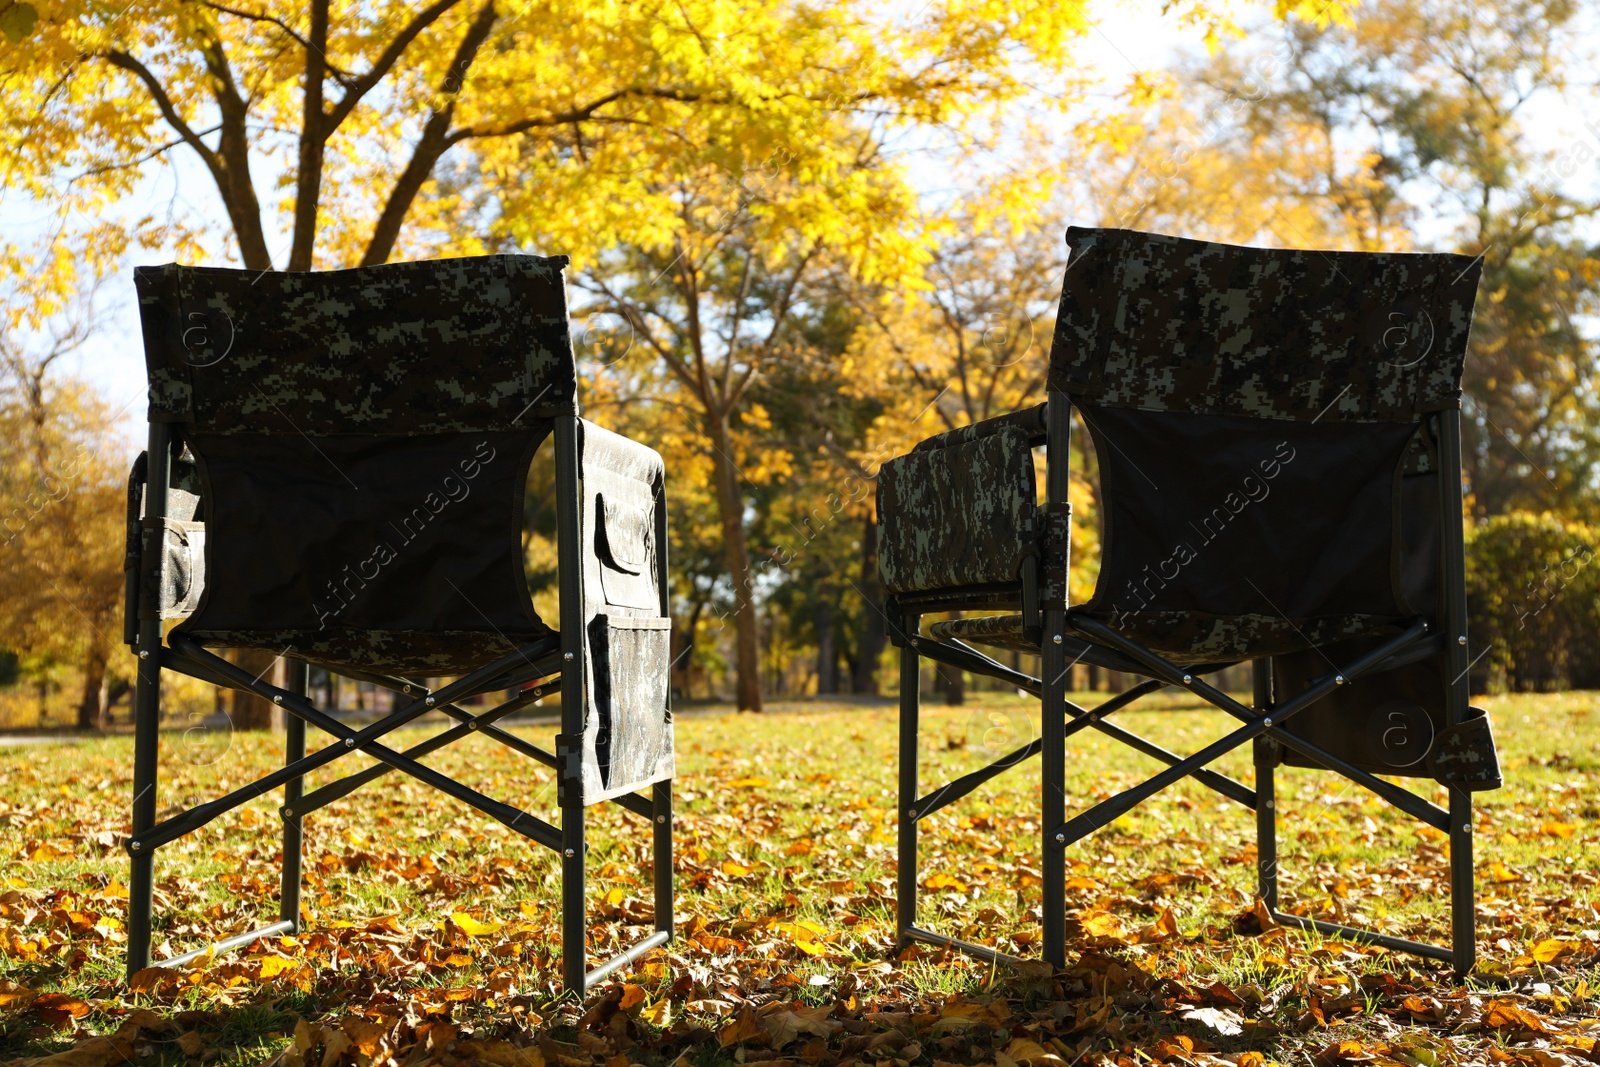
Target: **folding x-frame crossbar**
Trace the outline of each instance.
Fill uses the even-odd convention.
[[[1162,772],[1068,819],[1063,817],[1044,826],[1044,952],[1047,962],[1064,964],[1064,850],[1184,777],[1191,777],[1257,813],[1259,893],[1277,922],[1446,961],[1458,959],[1452,949],[1278,911],[1273,745],[1283,745],[1372,791],[1402,811],[1455,838],[1453,825],[1470,839],[1470,824],[1454,825],[1450,812],[1284,729],[1284,723],[1343,684],[1411,661],[1436,648],[1422,619],[1362,658],[1317,678],[1306,690],[1279,704],[1271,703],[1270,660],[1254,661],[1258,679],[1255,708],[1245,706],[1183,668],[1153,654],[1092,619],[1067,612],[1065,626],[1139,663],[1153,677],[1088,710],[1067,699],[1062,686],[1046,686],[1040,679],[1006,667],[961,642],[915,635],[916,617],[905,618],[906,645],[902,658],[901,755],[898,913],[901,940],[954,948],[994,962],[1015,962],[1017,957],[917,926],[917,824],[1010,768],[1043,753],[1045,807],[1060,807],[1064,792],[1065,740],[1090,727],[1169,766]],[[1045,711],[1041,736],[992,762],[921,796],[917,796],[917,660],[923,657],[996,678],[1046,700],[1054,694],[1059,712]],[[1184,758],[1106,719],[1146,695],[1170,686],[1183,688],[1242,722],[1242,726]],[[1254,789],[1208,768],[1221,756],[1254,741],[1257,780]],[[1453,866],[1462,867],[1460,851],[1453,850]]]
[[[1466,707],[1466,618],[1459,546],[1462,540],[1460,483],[1441,477],[1444,604],[1441,623],[1459,638],[1448,642],[1420,617],[1374,650],[1313,680],[1305,691],[1275,701],[1271,659],[1255,659],[1253,707],[1247,707],[1199,678],[1200,668],[1185,669],[1080,612],[1053,605],[1042,612],[1041,669],[1038,678],[1009,668],[958,640],[933,638],[919,633],[922,612],[941,610],[937,599],[902,598],[904,613],[891,620],[901,650],[897,920],[900,944],[918,942],[958,950],[992,962],[1017,962],[1019,957],[918,927],[918,823],[1000,774],[1036,755],[1042,757],[1043,958],[1056,966],[1065,964],[1065,850],[1182,778],[1191,777],[1255,812],[1258,838],[1258,894],[1278,924],[1315,931],[1453,963],[1457,974],[1469,973],[1476,961],[1470,793],[1451,785],[1447,810],[1284,729],[1286,721],[1348,682],[1432,657],[1442,657],[1454,677],[1448,685],[1451,726]],[[1278,911],[1275,774],[1280,744],[1368,789],[1405,813],[1448,835],[1451,873],[1451,947],[1445,947]],[[931,792],[918,795],[919,661],[924,658],[1001,680],[1041,699],[1041,737]],[[1065,812],[1065,740],[1088,727],[1168,765],[1161,773],[1068,819]],[[1243,724],[1185,758],[1105,720],[1147,694],[1169,686],[1183,688]],[[1090,710],[1067,699],[1068,655],[1109,654],[1123,667],[1149,678]],[[1052,392],[1047,417],[1050,454],[1065,457],[1069,431],[1067,397]],[[1254,787],[1211,770],[1208,765],[1247,743],[1253,744]],[[1459,412],[1439,414],[1441,469],[1460,470]],[[1048,464],[1048,499],[1066,500],[1066,463]]]
[[[394,691],[398,707],[364,728],[354,729],[306,699],[307,664],[290,657],[284,687],[264,682],[178,632],[164,641],[161,619],[140,615],[135,626],[130,612],[129,637],[137,653],[133,824],[126,848],[131,860],[127,974],[152,966],[154,855],[159,848],[201,828],[227,812],[282,788],[283,854],[279,920],[153,964],[173,968],[268,937],[291,934],[299,928],[302,878],[303,822],[307,815],[396,769],[490,816],[525,837],[557,852],[562,862],[563,982],[568,995],[579,995],[673,937],[672,852],[672,793],[670,780],[653,784],[650,798],[627,792],[611,802],[652,823],[655,932],[592,969],[587,967],[585,889],[585,822],[581,788],[562,790],[560,827],[492,798],[419,762],[420,758],[476,732],[556,770],[563,779],[581,781],[582,701],[574,698],[582,685],[563,686],[563,666],[581,670],[582,644],[556,635],[513,651],[435,691],[414,680],[346,669],[338,672]],[[285,766],[227,794],[157,821],[160,671],[164,669],[265,698],[285,711]],[[500,728],[497,721],[556,691],[562,693],[562,728],[554,754]],[[172,436],[165,424],[152,424],[144,473],[146,521],[159,524],[165,513]],[[402,753],[380,742],[386,735],[435,710],[456,724]],[[306,794],[304,776],[358,750],[379,761]],[[524,687],[513,699],[474,715],[457,703],[484,693]],[[331,734],[335,742],[307,755],[306,725]],[[576,446],[558,431],[558,456]],[[575,525],[574,509],[566,508],[558,521]],[[563,588],[563,605],[579,600]]]

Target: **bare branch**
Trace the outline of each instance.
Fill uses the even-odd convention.
[[[416,37],[445,13],[458,4],[461,0],[437,0],[433,4],[419,12],[394,38],[368,71],[352,80],[348,89],[328,115],[324,135],[331,136],[367,93],[383,79]]]

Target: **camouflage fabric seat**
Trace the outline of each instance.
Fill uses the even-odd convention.
[[[1468,256],[1248,248],[1124,230],[1073,228],[1050,362],[1046,405],[935,436],[884,467],[879,479],[880,557],[902,659],[901,933],[905,939],[952,943],[916,925],[916,823],[1027,756],[1044,756],[1045,958],[1062,961],[1064,848],[1187,775],[1257,811],[1261,898],[1277,908],[1273,769],[1284,762],[1333,769],[1451,836],[1452,944],[1449,949],[1289,915],[1283,921],[1450,960],[1464,971],[1474,963],[1469,792],[1500,784],[1488,718],[1468,704],[1458,398],[1480,262]],[[920,658],[1001,679],[1041,697],[1042,737],[984,769],[919,798],[914,757]],[[1066,735],[1092,727],[1170,765],[1160,775],[1067,819],[1060,781]],[[1243,723],[1230,735],[1186,758],[1107,722],[1107,716],[1164,686],[1182,687]],[[1068,462],[1074,421],[1086,429],[1099,477],[1100,561],[1094,593],[1084,604],[1067,604]],[[1147,680],[1090,711],[1067,700],[1071,666],[1082,661],[1133,672]],[[1254,664],[1255,704],[1248,707],[1204,681],[1204,675],[1241,660]],[[1248,741],[1256,750],[1254,787],[1217,775],[1208,764]],[[1376,775],[1427,775],[1450,787],[1449,811]],[[1037,677],[997,663],[975,644],[1040,656]],[[1032,448],[1045,446],[1045,500],[1037,501]]]
[[[299,916],[301,822],[305,815],[394,769],[416,777],[563,855],[565,981],[579,991],[618,962],[585,974],[583,806],[608,799],[652,821],[657,869],[657,929],[646,949],[671,937],[670,783],[674,768],[668,686],[669,632],[663,463],[654,451],[580,419],[563,279],[566,257],[502,255],[315,273],[276,273],[170,265],[136,270],[150,387],[150,443],[130,478],[126,639],[139,655],[129,951],[130,973],[149,964],[154,851],[268,789],[284,788],[285,866],[280,919],[221,947],[296,928]],[[284,711],[288,753],[282,771],[156,823],[161,671],[175,671],[270,700]],[[417,757],[472,734],[487,736],[560,771],[562,824],[554,826],[429,769]],[[523,523],[532,457],[548,439],[555,451],[560,627],[551,627],[534,609],[524,565]],[[359,731],[305,698],[308,664],[391,690],[394,710]],[[498,727],[495,721],[560,690],[563,726],[552,753]],[[429,712],[441,712],[456,725],[403,753],[386,747],[379,738]],[[305,775],[353,750],[375,757],[379,764],[305,793]],[[269,681],[217,652],[254,649],[285,664]],[[344,740],[306,756],[306,723]],[[512,698],[473,714],[459,702],[502,690]]]

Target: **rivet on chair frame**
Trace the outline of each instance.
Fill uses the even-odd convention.
[[[354,747],[356,743],[355,737],[349,737],[345,739],[345,747],[350,748]]]
[[[1182,679],[1183,683],[1187,685],[1192,682],[1192,676],[1188,674],[1183,674]]]
[[[1468,639],[1466,635],[1460,635],[1457,639],[1458,645],[1464,646],[1468,644]]]
[[[576,854],[575,850],[571,848],[564,849],[564,856],[567,858],[575,858]]]
[[[282,706],[283,702],[283,695],[274,695],[273,700],[273,704]]]
[[[1272,717],[1268,716],[1262,718],[1262,725],[1268,728],[1272,727],[1273,723]]]
[[[149,650],[140,650],[138,654],[140,659],[149,659]]]
[[[432,708],[436,702],[436,698],[432,696],[427,696],[424,701],[425,705]]]
[[[571,662],[574,658],[574,654],[571,652],[567,652],[563,654],[564,661]]]
[[[1059,845],[1066,845],[1066,835],[1063,833],[1059,833],[1055,835],[1055,842]]]
[[[1335,685],[1342,685],[1346,684],[1346,678],[1341,674],[1335,676]]]
[[[1058,645],[1063,643],[1063,636],[1060,634],[1055,634],[1052,639],[1054,643]]]
[[[128,845],[130,852],[139,852],[142,848],[142,843],[136,840],[131,840]]]
[[[663,815],[656,815],[656,822],[660,824],[665,824],[667,821],[667,816]]]

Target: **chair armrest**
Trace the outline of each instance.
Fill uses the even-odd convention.
[[[1026,436],[1029,446],[1042,444],[1046,442],[1048,403],[998,416],[929,437],[915,445],[912,452],[920,453],[972,442],[1013,427],[1019,430]]]
[[[878,479],[879,563],[884,587],[892,595],[1018,581],[1020,567],[1034,555],[1034,516],[1037,492],[1032,452],[1027,433],[1014,423],[1000,423],[966,440],[912,453],[884,463]]]
[[[147,453],[141,452],[132,465],[128,479],[127,494],[124,570],[125,574],[124,621],[123,635],[125,644],[132,646],[137,643],[138,633],[139,574],[142,542],[141,521],[145,485],[147,478]]]

